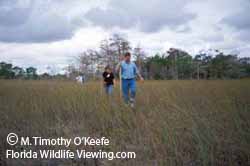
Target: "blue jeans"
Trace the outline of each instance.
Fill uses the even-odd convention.
[[[105,85],[105,91],[107,95],[111,95],[113,92],[113,85]]]
[[[123,96],[125,103],[128,103],[130,98],[134,99],[136,94],[136,80],[134,79],[122,79],[122,88]],[[130,97],[129,95],[130,92]]]

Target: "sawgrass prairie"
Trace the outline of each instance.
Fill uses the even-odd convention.
[[[10,160],[4,161],[5,150],[9,146],[5,143],[7,133],[14,132],[23,136],[62,137],[68,138],[77,136],[106,137],[110,139],[110,145],[102,150],[111,151],[136,151],[136,159],[114,159],[113,161],[101,160],[87,161],[59,160],[53,165],[110,165],[151,166],[180,165],[194,166],[199,165],[230,165],[234,166],[241,165],[250,165],[250,79],[239,80],[161,81],[145,81],[137,84],[136,108],[132,110],[128,106],[124,105],[120,96],[119,85],[116,86],[112,97],[107,97],[104,93],[100,82],[90,82],[83,85],[67,81],[28,81],[18,80],[0,81],[0,109],[1,161],[7,165],[43,165],[42,160]],[[17,149],[22,147],[14,147]]]

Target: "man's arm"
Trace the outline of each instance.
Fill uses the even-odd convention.
[[[137,74],[141,81],[145,80],[144,79],[139,72],[138,74]]]
[[[137,74],[141,81],[144,81],[144,78],[140,75],[142,74],[138,73]]]
[[[145,79],[141,76],[140,72],[135,64],[134,63],[135,67],[135,70],[136,74],[140,79],[142,81]]]

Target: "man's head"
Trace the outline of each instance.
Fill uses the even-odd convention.
[[[126,62],[130,62],[131,58],[131,56],[130,52],[127,52],[126,54],[125,52],[124,59]]]

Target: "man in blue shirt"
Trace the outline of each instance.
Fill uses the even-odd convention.
[[[120,75],[122,83],[122,90],[123,96],[125,103],[130,104],[132,108],[134,106],[136,91],[136,76],[139,76],[140,80],[144,80],[142,76],[140,74],[137,67],[134,62],[131,61],[131,55],[129,52],[124,55],[124,60],[120,63],[118,65],[116,70],[119,72],[120,70],[121,75]]]

